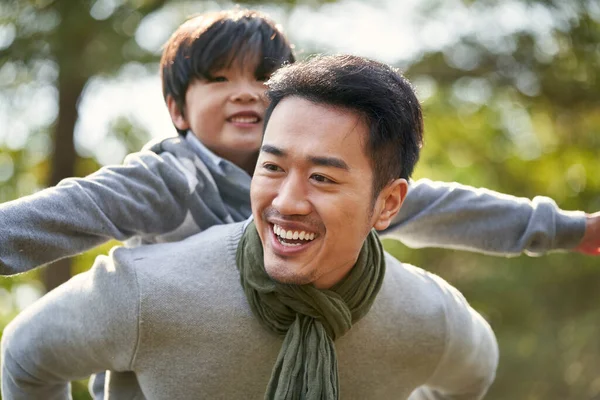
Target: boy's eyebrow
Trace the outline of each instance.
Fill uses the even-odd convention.
[[[344,170],[349,171],[350,169],[346,162],[339,158],[334,157],[316,156],[310,156],[306,158],[312,163],[319,166],[339,168]],[[265,144],[261,147],[261,151],[267,153],[280,157],[286,157],[287,153],[283,150],[277,147],[272,145]]]

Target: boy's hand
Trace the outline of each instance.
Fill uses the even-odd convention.
[[[586,226],[584,236],[582,240],[578,246],[573,249],[574,251],[589,255],[600,255],[600,211],[595,213],[586,215]]]

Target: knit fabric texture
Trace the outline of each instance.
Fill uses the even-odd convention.
[[[341,281],[327,290],[317,289],[312,284],[302,285],[282,284],[270,278],[265,269],[262,244],[253,221],[247,227],[237,249],[236,259],[242,286],[252,311],[266,329],[276,334],[285,336],[265,394],[265,399],[312,399],[339,399],[339,380],[334,340],[349,331],[353,324],[367,313],[381,287],[385,273],[385,263],[382,245],[376,232],[372,230],[364,242],[355,265]]]

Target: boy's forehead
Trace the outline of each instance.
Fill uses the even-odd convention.
[[[210,72],[223,71],[229,71],[249,72],[254,73],[263,61],[262,50],[250,48],[248,44],[248,48],[243,51],[236,51],[236,49],[232,49],[214,62],[210,69]],[[244,49],[245,44],[241,44],[240,49]]]

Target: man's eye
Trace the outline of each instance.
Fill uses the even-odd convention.
[[[328,178],[322,175],[318,174],[313,174],[311,177],[311,179],[321,183],[335,183],[335,182]]]
[[[275,172],[279,172],[283,170],[278,166],[274,164],[269,163],[265,163],[264,165],[263,163],[263,168],[269,171]]]
[[[212,77],[211,81],[214,82],[226,82],[227,80],[227,78],[223,76],[214,76],[216,77]]]

